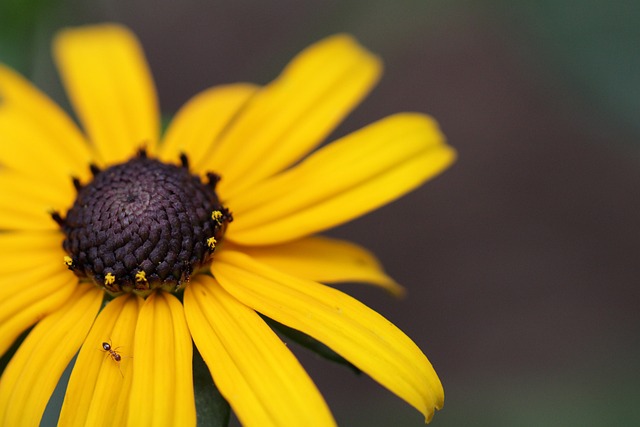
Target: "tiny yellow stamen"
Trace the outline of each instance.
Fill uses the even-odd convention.
[[[211,218],[219,224],[223,223],[222,222],[223,215],[222,211],[218,210],[212,211]]]
[[[217,242],[215,238],[213,237],[211,237],[207,239],[206,243],[210,250],[214,250],[216,246]]]
[[[104,283],[105,285],[109,285],[114,283],[116,279],[116,276],[109,272],[110,273],[107,273],[104,279]]]
[[[63,259],[64,262],[67,267],[72,267],[73,263],[73,262],[72,258],[68,256],[64,256]]]
[[[138,271],[135,276],[136,282],[147,282],[146,274],[145,271]]]

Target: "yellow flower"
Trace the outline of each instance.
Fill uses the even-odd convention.
[[[293,60],[276,80],[264,87],[238,83],[211,88],[195,96],[177,114],[161,139],[157,95],[141,48],[133,33],[114,24],[64,30],[54,40],[54,55],[66,89],[84,132],[54,103],[14,71],[0,65],[0,293],[0,354],[4,354],[32,326],[0,378],[0,425],[38,425],[51,393],[73,356],[77,355],[60,416],[60,425],[196,425],[192,367],[192,340],[205,361],[217,386],[244,425],[265,426],[334,425],[334,420],[320,393],[292,353],[264,321],[267,317],[319,340],[424,414],[427,421],[444,401],[442,385],[427,358],[407,336],[380,315],[345,294],[320,283],[365,281],[399,294],[401,287],[385,274],[372,254],[354,244],[312,235],[355,218],[405,194],[447,167],[456,157],[431,118],[418,113],[404,113],[385,118],[311,153],[370,89],[380,74],[381,62],[347,35],[332,36],[310,47]]]

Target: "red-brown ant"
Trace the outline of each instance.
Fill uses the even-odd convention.
[[[112,349],[111,343],[107,342],[102,342],[102,347],[104,351],[109,353],[110,357],[116,362],[120,362],[121,360],[121,355],[117,352],[116,351],[119,347]]]
[[[119,369],[122,377],[123,376],[124,377],[120,367],[120,363],[122,359],[122,357],[116,350],[120,347],[112,348],[111,342],[103,342],[102,345],[102,349],[113,361],[117,363]]]

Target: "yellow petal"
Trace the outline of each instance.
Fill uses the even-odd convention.
[[[206,153],[249,99],[257,91],[258,87],[250,84],[233,84],[222,86],[214,87],[197,94],[182,107],[171,122],[159,150],[159,157],[166,162],[177,162],[182,153],[187,154],[190,162],[199,172],[208,172],[198,167]]]
[[[150,72],[142,49],[136,37],[128,30],[121,26],[113,24],[98,25],[67,29],[59,33],[54,41],[54,55],[64,84],[75,110],[87,133],[103,160],[109,164],[123,161],[134,153],[136,149],[146,146],[153,153],[158,140],[160,127],[157,96]]]
[[[136,404],[129,406],[128,426],[157,426],[161,425],[196,426],[196,414],[192,373],[192,343],[185,319],[182,305],[173,295],[163,292],[150,295],[141,308],[135,332],[134,346],[136,353],[133,363],[133,379],[130,396],[131,402],[144,402],[144,411]]]
[[[212,272],[226,290],[244,304],[283,324],[306,333],[328,346],[384,386],[423,413],[427,421],[433,416],[434,410],[442,407],[444,399],[442,386],[430,363],[420,349],[403,333],[383,317],[354,299],[332,288],[310,281],[294,278],[255,261],[241,253],[227,250],[219,252],[212,266]]]
[[[17,337],[25,330],[50,313],[54,311],[66,302],[76,287],[78,279],[70,271],[62,271],[36,281],[17,281],[18,275],[11,275],[6,278],[2,276],[0,286],[0,355],[4,353]],[[4,282],[13,278],[17,280],[8,284]]]
[[[53,266],[60,267],[63,263],[66,254],[61,246],[45,250],[17,251],[0,255],[0,277],[5,277],[10,274],[24,272],[42,266]]]
[[[222,173],[221,190],[226,197],[259,180],[280,171],[297,161],[320,143],[369,91],[380,75],[381,65],[377,57],[364,50],[351,36],[337,35],[326,39],[307,48],[289,64],[278,78],[254,96],[225,133],[208,154],[202,168]]]
[[[424,115],[405,113],[389,117],[341,139],[320,150],[292,169],[263,182],[227,201],[227,206],[234,212],[234,220],[227,233],[227,238],[240,244],[257,245],[280,243],[314,233],[348,221],[392,201],[415,188],[444,169],[454,160],[455,152],[446,144],[434,121]]]
[[[17,207],[13,206],[9,206],[5,203],[0,203],[0,230],[5,231],[25,230],[26,231],[31,230],[52,231],[59,228],[47,212],[48,208],[43,207],[32,204],[27,204]]]
[[[30,201],[39,202],[51,207],[65,211],[70,208],[75,198],[76,194],[70,175],[66,176],[63,183],[52,183],[50,179],[35,179],[20,173],[14,172],[7,170],[2,170],[0,173],[0,194],[5,195],[3,199],[10,199],[13,203],[17,205],[25,201]]]
[[[329,426],[335,423],[322,397],[300,364],[277,336],[254,311],[234,299],[210,277],[200,275],[185,290],[185,313],[194,341],[210,370],[217,387],[230,404],[244,426]]]
[[[357,245],[346,241],[324,237],[314,236],[283,244],[267,246],[239,247],[238,250],[247,254],[253,258],[274,268],[293,276],[324,283],[355,282],[369,283],[380,286],[395,295],[400,296],[404,294],[404,288],[398,284],[384,272],[380,263],[372,253]]]
[[[12,232],[0,233],[0,257],[8,253],[21,252],[45,251],[56,248],[61,247],[64,235],[58,231],[45,232],[28,231],[24,232]]]
[[[38,128],[41,133],[48,136],[50,145],[65,153],[66,157],[76,165],[86,168],[88,164],[95,156],[79,130],[67,114],[56,104],[23,77],[4,65],[0,64],[0,108],[9,108],[18,109],[31,119],[31,125]]]
[[[59,425],[68,426],[119,426],[126,425],[132,376],[132,357],[134,357],[134,332],[142,299],[132,295],[126,295],[115,298],[100,312],[87,336],[79,353],[70,378],[60,416]],[[102,348],[105,341],[121,356],[121,361],[117,362]]]
[[[10,274],[3,274],[0,278],[0,298],[11,298],[13,294],[17,293],[22,290],[26,291],[39,283],[49,279],[55,276],[64,275],[73,275],[62,262],[34,264],[28,269],[20,269]]]
[[[0,105],[0,163],[10,168],[21,172],[46,183],[52,180],[55,185],[68,186],[73,176],[86,179],[90,173],[88,165],[91,161],[91,156],[87,154],[81,161],[67,152],[65,145],[58,144],[55,138],[45,127],[40,125],[40,117],[33,117],[18,109]]]
[[[9,426],[38,426],[48,401],[62,374],[84,340],[100,307],[103,296],[103,292],[93,285],[82,285],[76,287],[75,291],[63,306],[40,321],[27,337],[9,363],[0,380],[0,425]]]
[[[4,170],[0,172],[0,196],[0,228],[7,230],[52,230],[59,229],[58,224],[51,218],[51,212],[66,212],[72,204],[75,194],[70,176],[65,177],[64,182],[57,185],[52,185],[46,180],[36,180],[15,172]]]

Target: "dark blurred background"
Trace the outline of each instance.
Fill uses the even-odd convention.
[[[131,27],[142,40],[155,77],[164,112],[169,116],[193,94],[212,85],[240,81],[268,83],[302,47],[335,32],[349,32],[384,59],[387,71],[377,88],[334,134],[334,138],[392,113],[411,109],[434,115],[460,156],[458,162],[441,176],[401,200],[329,233],[367,246],[382,259],[389,273],[408,288],[408,297],[399,301],[363,284],[342,287],[390,319],[415,340],[432,361],[446,388],[446,407],[433,418],[434,426],[640,426],[640,278],[638,216],[640,201],[640,2],[594,0],[482,1],[448,0],[430,1],[334,0],[294,1],[101,0],[97,1],[0,0],[0,59],[23,72],[58,101],[68,106],[50,58],[49,45],[53,33],[62,26],[107,21],[119,21]],[[294,347],[324,395],[341,426],[421,426],[422,415],[370,380]]]

